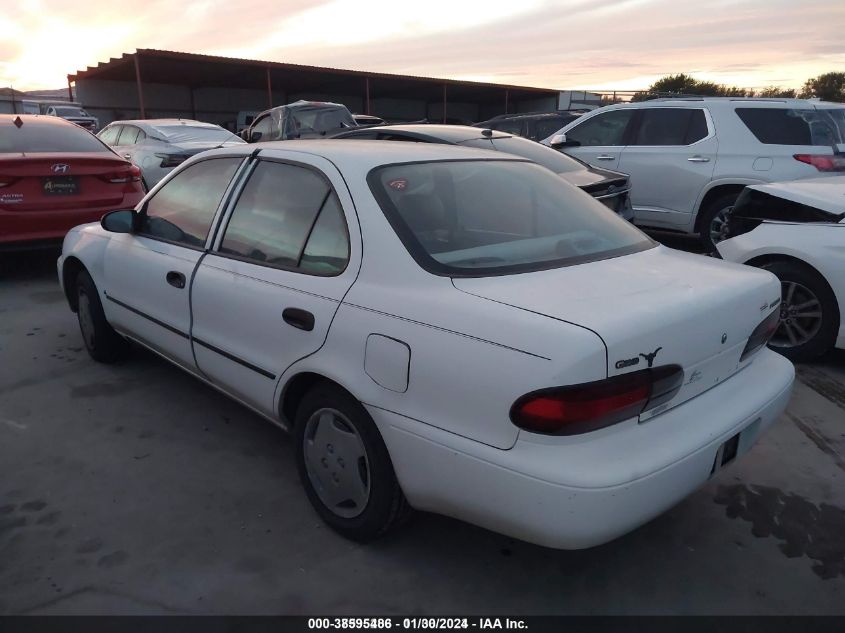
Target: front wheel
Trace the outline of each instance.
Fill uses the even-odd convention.
[[[827,351],[834,345],[840,322],[840,315],[835,296],[824,278],[813,270],[800,264],[786,261],[779,261],[762,266],[777,276],[781,282],[782,296],[779,327],[769,342],[770,347],[793,361],[807,361],[819,356]]]
[[[323,520],[342,535],[353,540],[364,542],[386,533],[408,514],[409,508],[396,478],[388,452],[375,424],[363,406],[347,393],[334,385],[320,384],[306,394],[299,406],[296,415],[295,446],[299,475],[311,503]]]
[[[88,273],[83,270],[78,274],[76,282],[77,294],[77,315],[81,333],[89,355],[96,361],[104,363],[113,363],[125,357],[128,351],[128,342],[113,329],[106,319],[96,286]]]

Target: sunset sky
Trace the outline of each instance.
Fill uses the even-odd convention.
[[[689,72],[700,78],[745,87],[800,87],[805,79],[831,70],[845,70],[845,0],[710,0],[701,3],[682,0],[518,0],[477,2],[464,0],[195,0],[0,0],[0,85],[24,89],[65,87],[67,74],[138,48],[153,48],[385,72],[486,81],[554,88],[639,89],[666,73]]]

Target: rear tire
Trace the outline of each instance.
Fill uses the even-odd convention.
[[[712,202],[704,209],[700,211],[701,215],[699,222],[699,237],[701,245],[705,253],[710,253],[715,251],[716,244],[725,237],[723,231],[729,210],[735,203],[740,193],[733,193],[721,196]]]
[[[77,315],[83,339],[89,354],[94,360],[103,363],[113,363],[123,358],[127,355],[129,347],[128,341],[118,334],[110,325],[106,319],[96,286],[87,271],[79,271],[76,282],[77,296]]]
[[[791,261],[779,261],[761,266],[780,278],[782,290],[781,324],[769,343],[769,347],[795,362],[812,360],[833,348],[840,325],[840,314],[834,293],[821,275],[809,267]]]
[[[365,542],[385,534],[404,520],[411,511],[397,481],[388,451],[376,426],[363,406],[346,392],[331,383],[316,384],[303,398],[296,412],[294,441],[298,471],[309,500],[319,515],[332,529],[352,540]]]

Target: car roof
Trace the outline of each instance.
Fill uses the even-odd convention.
[[[526,162],[526,159],[496,151],[432,143],[421,143],[389,142],[361,139],[307,139],[301,140],[277,141],[240,145],[203,153],[203,157],[214,153],[247,155],[259,150],[262,157],[282,157],[285,152],[298,152],[326,158],[342,170],[369,170],[379,166],[400,163],[446,160],[509,160]]]
[[[801,204],[805,204],[831,213],[840,214],[845,213],[845,176],[831,176],[827,177],[810,178],[784,182],[778,182],[754,185],[749,188]]]
[[[433,137],[449,143],[460,143],[475,139],[508,138],[513,135],[493,130],[486,130],[480,127],[442,124],[398,124],[375,127],[365,128],[369,134],[374,131],[399,132],[403,132],[416,135]],[[352,132],[344,132],[350,136],[355,137]],[[482,130],[488,133],[483,133]]]
[[[19,117],[24,125],[36,123],[39,125],[75,125],[75,124],[59,117],[36,114],[0,114],[0,124],[14,124],[15,119]]]
[[[186,127],[220,128],[220,126],[210,123],[190,119],[168,118],[160,119],[124,120],[114,121],[108,125],[128,124],[137,126],[142,128],[155,129],[162,126],[176,126],[183,125]]]
[[[718,106],[733,107],[741,104],[743,107],[766,106],[773,104],[781,104],[794,108],[806,108],[818,105],[838,105],[845,108],[844,104],[834,104],[822,101],[793,98],[733,97],[685,96],[679,95],[672,97],[662,97],[635,102],[627,102],[610,105],[600,109],[637,108],[650,107],[654,105],[684,107],[699,107],[703,104],[710,106]]]

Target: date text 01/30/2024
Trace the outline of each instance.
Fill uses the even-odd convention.
[[[528,629],[525,621],[520,619],[502,618],[486,618],[482,617],[464,618],[414,617],[396,618],[384,617],[364,618],[308,618],[308,629],[314,630],[325,629],[335,629],[358,630],[366,629],[383,630],[397,629],[408,630],[426,629],[431,630],[453,629],[502,630],[513,630]]]

